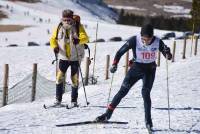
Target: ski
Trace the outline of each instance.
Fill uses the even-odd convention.
[[[65,124],[60,124],[55,126],[58,127],[71,126],[87,125],[90,124],[128,124],[128,122],[113,121],[106,121],[102,122],[92,121],[84,121],[82,122],[77,122]]]
[[[57,105],[59,104],[46,105],[44,103],[43,108],[46,109],[55,108],[59,108],[64,107],[62,108],[67,108],[69,106],[66,104],[61,104]]]

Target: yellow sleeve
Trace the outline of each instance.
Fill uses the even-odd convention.
[[[85,31],[84,27],[82,26],[84,25],[80,25],[79,28],[79,41],[80,39],[79,44],[81,44],[82,45],[89,42],[89,38],[86,32]]]
[[[53,31],[52,35],[50,39],[50,47],[53,49],[57,47],[58,47],[57,38],[56,40],[57,31],[57,27],[53,29]]]

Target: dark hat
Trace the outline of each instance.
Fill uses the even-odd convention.
[[[69,9],[65,9],[67,10],[63,10],[62,15],[62,17],[73,18],[73,11]]]
[[[150,24],[146,24],[142,26],[141,31],[141,36],[143,36],[152,37],[154,33],[153,31],[154,29],[152,25]]]

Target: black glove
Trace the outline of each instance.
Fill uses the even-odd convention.
[[[130,67],[132,67],[134,63],[133,60],[129,60],[128,65]]]
[[[88,49],[88,45],[86,44],[84,44],[84,49]]]
[[[164,47],[164,49],[165,57],[169,60],[173,59],[172,58],[172,55],[170,51],[170,48],[168,47]]]
[[[57,54],[59,53],[59,48],[57,47],[54,48],[54,53]]]
[[[168,54],[166,54],[166,58],[169,60],[173,59],[172,58],[172,54],[170,53]]]
[[[73,41],[74,45],[80,44],[79,43],[80,40],[76,38],[74,38]]]
[[[111,68],[110,67],[110,72],[113,73],[115,73],[117,69],[117,65],[113,64]]]

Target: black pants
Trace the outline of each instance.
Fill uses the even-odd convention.
[[[69,67],[70,65],[71,67],[71,76],[72,84],[71,101],[73,102],[77,102],[78,94],[78,86],[79,80],[78,73],[79,63],[78,61],[74,61],[60,60],[59,63],[59,70],[57,74],[56,83],[56,97],[58,101],[62,101],[62,97],[64,84],[64,77],[66,72]]]
[[[151,121],[151,101],[150,94],[153,84],[155,76],[156,68],[156,64],[154,63],[143,64],[141,63],[134,63],[134,64],[129,70],[125,78],[124,79],[120,89],[116,95],[114,97],[110,105],[113,109],[119,104],[122,98],[126,96],[126,95],[130,89],[137,81],[141,79],[143,80],[142,95],[144,101],[145,117],[146,122]]]

